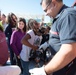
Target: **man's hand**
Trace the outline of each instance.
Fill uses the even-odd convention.
[[[39,49],[41,49],[41,48],[45,50],[49,45],[46,41],[45,43],[40,46]]]
[[[30,69],[29,72],[31,75],[46,75],[45,71],[44,70],[44,66],[40,68],[38,68]]]

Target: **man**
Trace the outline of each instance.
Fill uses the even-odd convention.
[[[75,75],[73,71],[75,71],[75,69],[70,71],[71,67],[70,69],[71,65],[73,67],[76,67],[74,64],[73,66],[74,62],[72,64],[71,62],[74,58],[75,60],[76,54],[76,10],[73,8],[69,8],[65,5],[63,4],[63,0],[42,0],[41,4],[44,11],[45,11],[46,15],[53,18],[54,19],[53,23],[54,22],[51,28],[51,29],[50,33],[51,32],[49,41],[50,49],[52,53],[53,56],[54,54],[54,56],[47,65],[43,66],[45,67],[37,68],[33,69],[28,72],[33,73],[33,75],[45,75],[53,73],[53,75]],[[46,44],[42,46],[42,47],[44,46],[45,48],[47,44],[48,46],[47,42]],[[69,63],[70,65],[68,65]]]

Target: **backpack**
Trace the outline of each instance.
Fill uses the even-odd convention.
[[[4,65],[7,61],[8,59],[8,44],[7,46],[6,38],[4,32],[0,31],[0,65]]]

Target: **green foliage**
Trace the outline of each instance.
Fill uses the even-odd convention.
[[[3,27],[1,21],[0,23],[0,31],[4,32],[3,31]]]

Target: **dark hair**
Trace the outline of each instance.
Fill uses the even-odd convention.
[[[42,2],[45,1],[46,5],[52,1],[53,0],[41,0],[41,3],[40,3],[42,6]]]
[[[33,19],[29,19],[28,22],[28,27],[27,25],[28,29],[29,30],[33,28],[31,27],[35,24],[37,24],[37,21]]]
[[[46,27],[45,26],[41,26],[39,29],[39,32],[43,34],[45,33]]]
[[[51,28],[50,26],[46,26],[46,27],[49,31]]]
[[[53,0],[41,0],[40,6],[41,4],[42,6],[42,2],[45,1],[46,5],[52,1]],[[55,1],[62,2],[63,2],[63,0],[57,0]]]
[[[5,13],[4,15],[3,13],[2,16],[6,17]]]
[[[26,32],[26,20],[23,18],[19,18],[19,22],[21,22],[21,20],[24,24],[24,26],[23,31]],[[19,30],[18,26],[17,29]]]
[[[8,16],[7,21],[10,26],[11,24],[11,27],[16,27],[17,23],[13,18],[14,15],[16,19],[17,19],[16,15],[13,13],[9,13]]]

